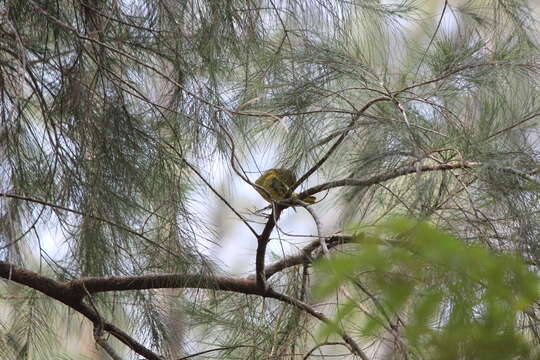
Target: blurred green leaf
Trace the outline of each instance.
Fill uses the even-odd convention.
[[[349,286],[359,277],[370,285],[370,292],[378,295],[370,308],[370,314],[362,325],[363,334],[372,335],[392,325],[385,319],[406,318],[403,333],[411,348],[423,353],[427,358],[448,359],[495,359],[528,358],[533,348],[516,329],[515,325],[521,311],[525,310],[538,299],[538,278],[517,258],[507,254],[493,253],[479,246],[465,244],[460,240],[437,229],[429,223],[405,218],[395,218],[375,228],[375,235],[367,242],[362,236],[355,251],[320,261],[315,266],[319,274],[324,273],[316,287],[316,293],[320,296],[326,296],[340,287]],[[337,313],[336,320],[321,331],[325,336],[340,329],[337,325],[365,308],[366,300],[359,295],[356,299],[350,299]]]

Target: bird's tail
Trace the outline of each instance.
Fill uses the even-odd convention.
[[[316,197],[314,196],[308,196],[300,200],[307,203],[312,204],[316,202]],[[293,197],[298,195],[299,194],[293,193],[292,195]]]
[[[308,196],[304,198],[301,200],[310,204],[312,204],[316,202],[316,197],[314,196]]]

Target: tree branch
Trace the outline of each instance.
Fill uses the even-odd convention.
[[[315,186],[299,194],[297,197],[301,198],[315,194],[321,191],[333,188],[345,186],[351,186],[366,187],[386,181],[402,176],[414,173],[436,171],[443,171],[462,168],[464,169],[468,169],[476,167],[481,164],[477,162],[469,161],[463,162],[455,162],[443,164],[412,166],[390,171],[367,179],[358,179],[350,178],[326,183]]]
[[[272,289],[268,289],[267,296],[290,304],[295,306],[305,311],[314,317],[328,324],[332,322],[323,314],[314,310],[311,306],[295,298],[276,292]],[[363,360],[370,360],[360,347],[343,329],[337,328],[339,334],[348,346],[351,352],[359,356]]]
[[[352,118],[345,130],[327,152],[318,162],[296,181],[296,183],[290,188],[289,192],[286,197],[290,196],[294,190],[321,166],[322,166],[335,151],[344,140],[349,133],[354,127],[355,122],[360,118],[363,113],[367,110],[374,104],[381,101],[390,101],[390,97],[385,96],[374,99],[365,104]]]
[[[273,209],[267,222],[262,232],[257,238],[258,243],[256,253],[256,283],[258,288],[263,292],[266,288],[265,263],[265,258],[266,248],[269,241],[270,236],[274,227],[282,212],[285,208],[284,206],[276,203],[272,204]]]
[[[102,292],[170,288],[186,288],[213,289],[234,292],[271,298],[290,304],[308,313],[318,319],[326,323],[331,322],[325,315],[316,311],[309,305],[293,297],[279,293],[268,287],[261,288],[258,283],[252,280],[226,277],[217,277],[201,275],[166,274],[120,277],[101,277],[87,278],[66,282],[59,282],[31,271],[6,262],[0,261],[0,277],[25,285],[39,291],[52,298],[65,304],[85,316],[95,324],[100,326],[139,354],[151,360],[162,360],[162,358],[136,341],[131,337],[110,323],[104,322],[94,309],[82,302],[83,298],[88,295]],[[339,334],[349,346],[352,352],[365,360],[369,359],[354,340],[342,330],[339,330]]]
[[[64,304],[82,314],[96,325],[101,326],[123,343],[140,355],[150,360],[163,360],[163,358],[142,345],[124,332],[113,325],[102,321],[101,317],[90,307],[82,302],[82,297],[86,294],[84,290],[84,286],[76,287],[69,286],[72,283],[64,283],[58,282],[52,279],[31,271],[6,262],[0,261],[0,277],[4,278],[29,287],[38,291]]]
[[[296,254],[285,257],[267,266],[264,271],[267,279],[286,268],[302,264],[307,262],[311,262],[314,258],[319,256],[319,254],[313,256],[312,253],[316,250],[320,248],[321,244],[320,240],[316,239],[303,248]],[[335,235],[326,239],[328,249],[331,249],[338,246],[338,245],[352,242],[353,237],[349,235]],[[248,279],[255,278],[252,274]]]

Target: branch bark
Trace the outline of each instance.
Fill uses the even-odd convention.
[[[316,239],[301,249],[298,253],[291,255],[285,257],[265,267],[265,272],[266,279],[268,279],[275,274],[289,267],[311,262],[320,255],[318,254],[313,255],[313,252],[320,248],[321,244],[320,240]],[[349,235],[335,235],[326,239],[328,249],[331,249],[338,246],[338,245],[352,242],[353,237]],[[247,278],[252,280],[253,275]]]
[[[468,161],[463,162],[456,162],[441,164],[416,166],[412,166],[390,171],[367,179],[357,179],[351,178],[329,182],[315,186],[297,195],[298,198],[302,198],[308,196],[313,195],[324,190],[345,186],[349,186],[366,187],[380,183],[402,176],[415,173],[438,171],[443,171],[457,169],[470,169],[478,166],[479,162]]]
[[[282,212],[286,207],[277,203],[273,203],[272,206],[273,209],[267,222],[261,234],[257,236],[258,243],[256,253],[256,283],[258,288],[262,291],[266,290],[267,286],[266,282],[265,267],[265,259],[266,249],[269,239],[274,227]]]
[[[226,277],[217,277],[201,275],[162,274],[152,275],[120,277],[99,277],[87,278],[66,282],[60,282],[31,271],[6,262],[0,261],[0,277],[4,278],[35,289],[56,300],[61,302],[85,316],[95,324],[100,326],[139,354],[151,360],[163,360],[163,358],[156,354],[110,323],[104,322],[97,312],[83,302],[84,296],[102,292],[170,288],[190,288],[223,290],[275,299],[293,305],[326,323],[331,322],[325,315],[314,310],[313,307],[293,297],[279,293],[269,287],[261,288],[256,281],[246,279]],[[344,331],[340,329],[340,335],[349,346],[352,353],[356,354],[364,360],[368,360],[367,356],[350,336]]]
[[[59,282],[52,279],[31,271],[6,262],[0,261],[0,277],[7,279],[34,289],[64,304],[80,313],[91,321],[94,325],[103,326],[103,329],[111,334],[138,354],[150,360],[163,360],[163,358],[138,342],[130,336],[118,328],[111,324],[103,321],[99,314],[90,307],[82,302],[83,297],[86,293],[83,286],[72,286],[70,282],[66,283]]]

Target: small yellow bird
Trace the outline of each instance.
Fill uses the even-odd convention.
[[[267,201],[269,202],[282,200],[291,187],[296,181],[296,175],[292,170],[283,168],[276,168],[265,171],[255,182],[255,183],[265,189],[266,192],[256,187],[257,192]],[[308,196],[300,200],[312,204],[317,200],[314,196]],[[292,197],[299,195],[292,192]]]

